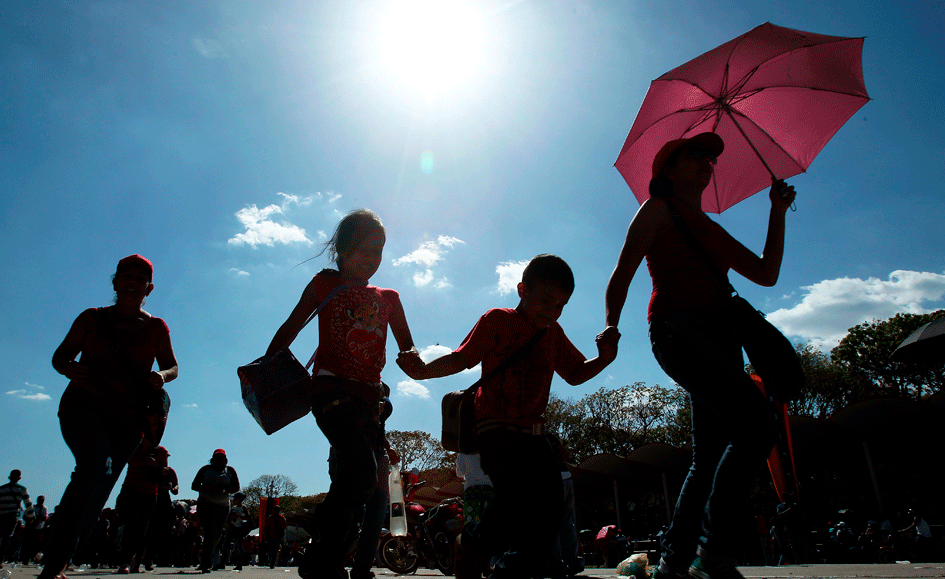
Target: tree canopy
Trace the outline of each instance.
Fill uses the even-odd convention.
[[[246,496],[244,503],[252,512],[258,512],[261,497],[267,497],[280,498],[280,502],[283,512],[290,512],[298,508],[298,487],[288,476],[279,474],[275,475],[266,474],[256,478],[247,485],[243,487],[242,491]]]
[[[397,451],[401,458],[400,470],[408,470],[415,468],[421,471],[444,468],[453,469],[454,455],[443,448],[438,439],[424,431],[407,431],[387,430],[387,437],[392,447]]]
[[[689,439],[690,417],[687,392],[677,387],[648,386],[640,382],[618,388],[602,388],[577,401],[551,395],[546,413],[546,426],[559,435],[571,454],[574,463],[599,453],[609,453],[624,456],[643,445],[656,442],[682,445]]]
[[[902,313],[883,321],[874,320],[851,328],[848,334],[831,352],[831,360],[847,371],[869,382],[876,395],[907,399],[920,400],[933,393],[940,391],[945,383],[945,364],[909,363],[892,360],[890,356],[900,343],[921,326],[945,316],[945,309],[923,315]]]

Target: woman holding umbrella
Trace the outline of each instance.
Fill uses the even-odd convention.
[[[745,372],[741,346],[725,311],[732,294],[722,274],[731,269],[761,286],[773,286],[778,279],[784,246],[785,214],[795,198],[794,188],[779,180],[773,180],[770,192],[771,206],[766,243],[761,258],[745,247],[702,211],[702,195],[713,176],[714,167],[725,146],[716,133],[702,133],[687,139],[676,139],[663,145],[653,160],[650,196],[642,205],[632,221],[606,293],[606,332],[615,332],[631,280],[644,257],[654,284],[648,312],[652,350],[662,369],[691,395],[693,461],[679,496],[673,520],[663,540],[663,555],[654,577],[661,579],[688,574],[696,579],[728,579],[741,577],[736,568],[738,525],[752,485],[775,440],[775,424],[766,399]]]

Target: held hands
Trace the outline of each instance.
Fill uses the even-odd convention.
[[[621,336],[618,330],[615,326],[608,326],[604,331],[597,335],[596,342],[600,358],[610,362],[615,359],[618,351],[617,345]]]
[[[772,204],[772,208],[775,208],[782,212],[786,212],[787,210],[794,202],[796,195],[794,187],[787,184],[785,180],[772,178],[772,185],[768,195]]]

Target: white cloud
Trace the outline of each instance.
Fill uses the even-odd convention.
[[[6,394],[18,398],[26,400],[44,401],[51,400],[50,396],[42,392],[35,392],[38,391],[44,390],[44,387],[36,384],[24,383],[27,388],[7,391]]]
[[[438,344],[424,347],[419,353],[420,357],[423,362],[428,363],[433,360],[439,358],[452,352],[451,348]]]
[[[297,195],[286,194],[281,192],[276,193],[281,196],[285,199],[283,206],[284,207],[289,203],[294,203],[300,206],[310,206],[313,202],[313,197],[301,197]]]
[[[529,262],[530,261],[526,260],[525,261],[509,262],[500,263],[496,268],[496,272],[499,277],[498,284],[496,290],[499,295],[505,295],[516,290],[518,284],[522,278],[522,273]]]
[[[797,336],[823,349],[832,349],[847,333],[850,328],[869,321],[889,319],[899,313],[925,314],[940,308],[942,304],[935,305],[945,297],[945,274],[898,270],[891,273],[887,281],[872,277],[865,280],[857,278],[842,278],[827,280],[802,288],[804,292],[800,303],[791,308],[778,310],[768,314],[768,319],[788,336]]]
[[[215,40],[197,37],[193,37],[192,42],[194,47],[200,55],[208,59],[225,58],[228,56],[221,43]]]
[[[408,397],[412,397],[424,399],[430,399],[430,394],[429,389],[425,386],[413,380],[406,380],[398,383],[396,387],[398,394]]]
[[[423,242],[416,250],[392,261],[394,266],[398,266],[414,264],[423,268],[415,272],[413,276],[413,282],[416,287],[423,287],[431,284],[436,289],[444,289],[452,287],[447,278],[443,277],[437,280],[432,268],[443,259],[446,253],[456,245],[466,243],[455,237],[440,235],[436,240]]]
[[[251,275],[247,272],[234,267],[229,270],[231,272],[238,276],[242,277],[245,276],[249,276]]]
[[[422,287],[427,285],[434,280],[434,275],[431,269],[427,269],[423,271],[418,271],[414,273],[413,278],[414,285],[417,287]]]
[[[439,358],[452,352],[452,348],[438,344],[428,346],[419,351],[420,358],[426,363],[428,363],[433,360]],[[481,364],[478,364],[472,368],[462,370],[459,374],[466,374],[481,373]]]
[[[458,244],[464,244],[466,243],[457,238],[449,236],[444,236],[440,235],[437,240],[440,245],[446,247],[451,248]]]
[[[20,396],[20,398],[28,400],[33,400],[42,401],[51,400],[51,397],[49,395],[42,393],[36,393],[34,394],[25,394]]]
[[[272,204],[261,209],[254,204],[238,211],[235,215],[246,231],[238,234],[228,240],[228,244],[240,246],[245,244],[255,248],[259,245],[273,246],[277,244],[303,243],[311,246],[313,242],[307,237],[305,230],[291,223],[274,221],[273,217],[277,215],[284,215],[291,205],[302,207],[313,204],[313,197],[303,197],[280,192],[276,194],[284,198],[281,205]],[[317,192],[315,196],[321,199],[323,194]]]
[[[196,408],[199,406],[195,403],[190,403],[188,404],[184,404],[183,407],[188,408]]]

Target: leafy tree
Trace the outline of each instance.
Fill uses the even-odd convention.
[[[945,310],[939,310],[930,314],[898,314],[886,320],[861,324],[850,329],[848,334],[831,352],[831,360],[845,369],[869,381],[883,396],[919,400],[942,389],[945,384],[945,364],[908,363],[893,361],[890,356],[900,343],[921,326],[945,316]]]
[[[647,386],[640,381],[632,385],[614,389],[601,389],[575,402],[552,395],[545,416],[549,429],[556,431],[572,454],[572,459],[577,462],[598,453],[611,453],[624,456],[636,448],[652,442],[665,442],[677,445],[683,444],[688,438],[690,429],[688,396],[683,389]]]
[[[421,471],[442,468],[453,468],[454,456],[444,449],[438,440],[428,433],[423,431],[407,431],[387,430],[387,437],[391,445],[399,454],[401,458],[400,470],[409,470],[415,467]]]
[[[258,512],[261,497],[280,498],[280,504],[284,513],[292,512],[299,508],[298,491],[297,485],[288,477],[284,475],[270,475],[266,474],[256,478],[247,485],[243,487],[242,491],[246,496],[244,503],[253,514]]]
[[[790,403],[790,413],[794,415],[802,415],[825,419],[834,412],[858,401],[876,396],[877,390],[874,385],[860,375],[850,370],[847,366],[836,363],[829,355],[808,343],[800,343],[795,346],[806,380],[799,399]]]

